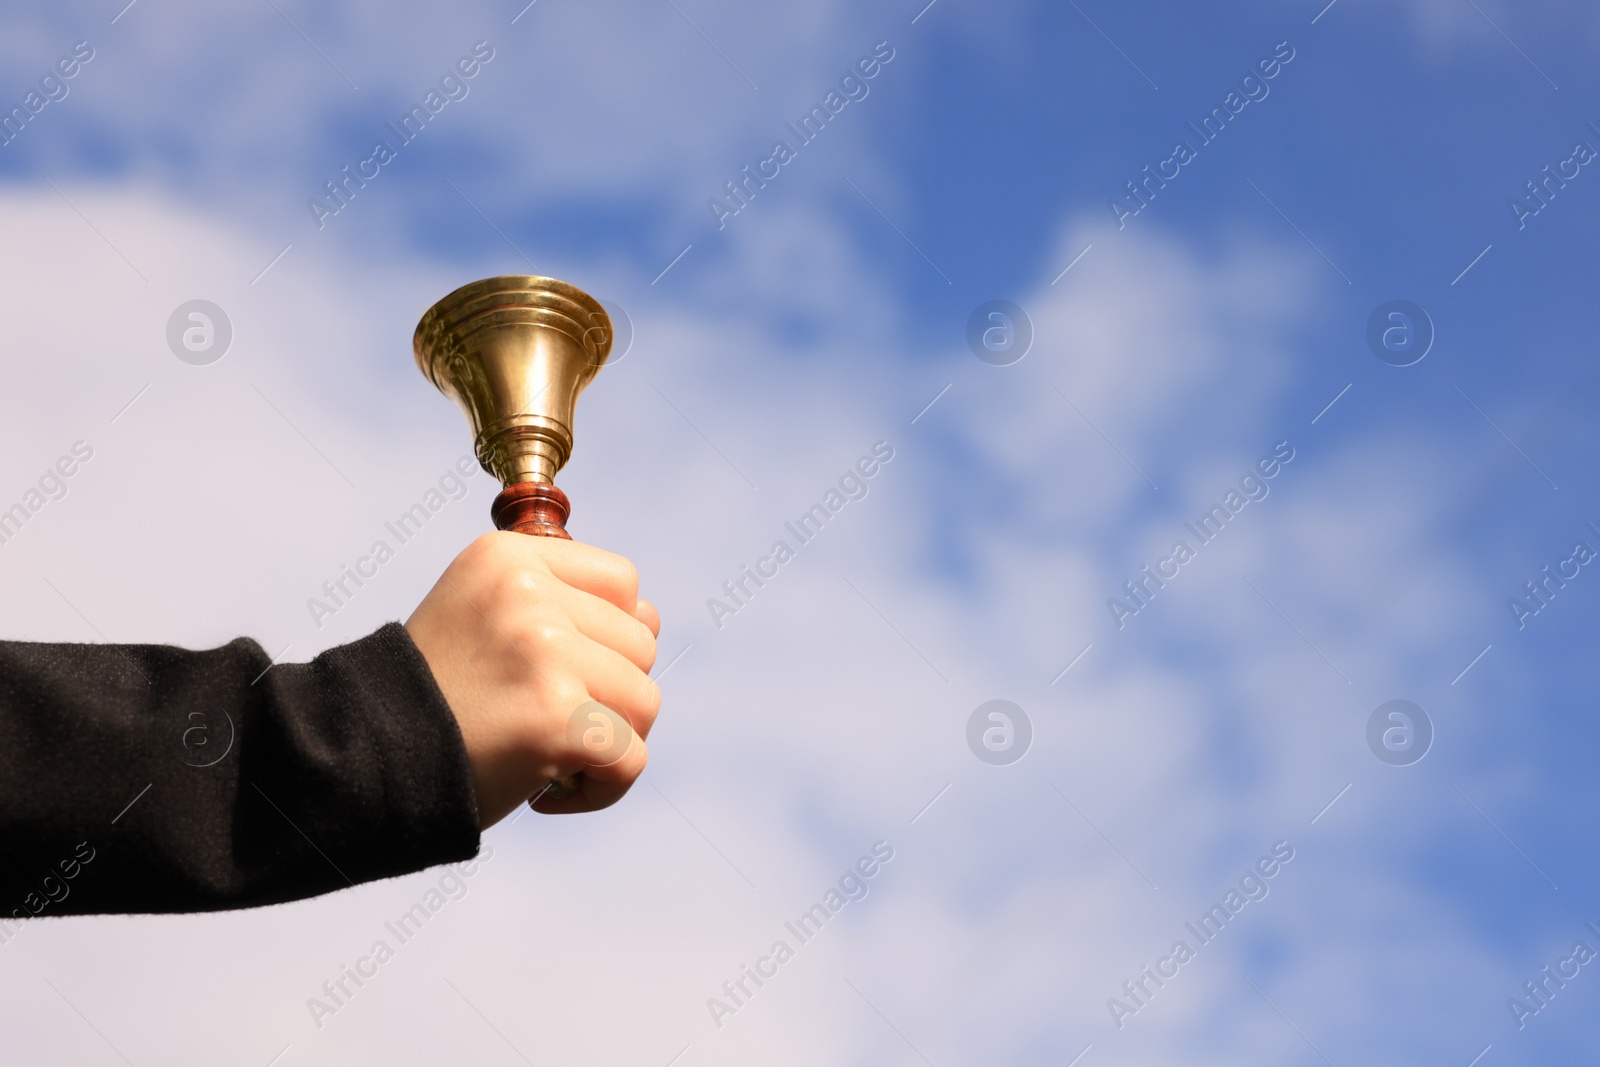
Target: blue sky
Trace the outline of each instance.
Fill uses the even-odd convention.
[[[219,643],[243,633],[296,660],[406,615],[454,553],[486,527],[491,481],[480,473],[354,602],[318,626],[305,601],[469,449],[463,421],[414,371],[409,337],[423,309],[457,285],[503,272],[549,273],[627,310],[635,342],[583,397],[566,487],[578,537],[633,555],[663,613],[664,712],[646,778],[622,806],[582,821],[523,818],[488,834],[495,853],[429,934],[320,1028],[306,1001],[438,872],[242,916],[54,921],[0,947],[6,1022],[34,1062],[137,1062],[513,1062],[540,1049],[646,1063],[1471,1063],[1575,1062],[1593,1046],[1600,979],[1588,965],[1520,1028],[1506,1002],[1581,940],[1599,951],[1592,702],[1599,579],[1586,564],[1520,629],[1508,602],[1583,541],[1600,552],[1596,446],[1595,163],[1584,164],[1521,229],[1509,202],[1585,142],[1600,151],[1595,13],[1575,0],[1178,4],[721,4],[187,5],[144,1],[13,8],[0,15],[0,103],[18,103],[79,40],[95,54],[0,153],[0,260],[11,341],[0,408],[0,507],[19,500],[80,439],[96,457],[0,551],[6,638]],[[896,850],[871,888],[720,1028],[706,1002],[880,839]],[[719,621],[707,603],[880,440],[895,456],[760,595]],[[1109,1003],[1279,841],[1295,849],[1269,887],[1121,1026]],[[223,307],[235,340],[211,366],[180,363],[164,337],[173,309],[195,298]],[[1023,308],[1035,338],[1020,362],[992,367],[967,348],[968,318],[996,298]],[[1396,368],[1367,346],[1368,317],[1392,299],[1421,306],[1435,335],[1424,359]],[[1368,748],[1368,717],[1395,698],[1421,707],[1435,736],[1421,761],[1393,767]],[[968,718],[994,698],[1021,706],[1034,735],[1023,759],[995,767],[968,750]],[[493,54],[410,145],[385,131],[481,41]],[[892,55],[809,145],[787,131],[882,41]],[[783,138],[796,155],[720,230],[706,202]],[[1206,545],[1186,531],[1275,447],[1294,454]],[[389,138],[398,154],[320,229],[306,201]],[[1197,154],[1122,227],[1108,204],[1182,137]],[[1275,52],[1288,56],[1211,144],[1187,131]],[[1182,540],[1195,552],[1141,607],[1123,589]]]

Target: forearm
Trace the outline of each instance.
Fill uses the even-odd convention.
[[[461,731],[406,631],[393,625],[305,664],[273,665],[258,644],[243,640],[203,653],[162,646],[0,644],[0,918],[97,912],[178,912],[243,907],[287,901],[470,856],[478,845],[478,815]]]

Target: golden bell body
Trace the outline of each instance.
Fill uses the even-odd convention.
[[[475,436],[475,448],[480,464],[506,487],[524,483],[551,485],[572,452],[575,401],[609,356],[612,338],[611,320],[600,303],[576,287],[551,278],[517,275],[486,279],[457,289],[424,313],[413,338],[416,361],[425,376],[466,411]]]

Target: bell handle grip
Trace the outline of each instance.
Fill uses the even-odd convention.
[[[570,514],[570,502],[564,492],[552,484],[525,482],[506,486],[492,504],[491,515],[497,528],[527,535],[572,540],[565,528],[565,523]],[[528,801],[530,808],[536,799],[547,797],[560,800],[579,792],[581,773],[575,775],[554,779],[534,798]]]

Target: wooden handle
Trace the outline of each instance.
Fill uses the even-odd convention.
[[[513,484],[503,489],[492,504],[491,515],[498,529],[533,535],[571,539],[564,526],[570,514],[570,501],[563,491],[552,484],[525,482]]]
[[[572,540],[564,525],[570,514],[570,501],[563,491],[552,484],[516,483],[503,489],[491,506],[491,515],[497,528],[533,536],[553,537]],[[577,794],[581,773],[576,775],[552,780],[536,799],[543,798],[561,799]]]

